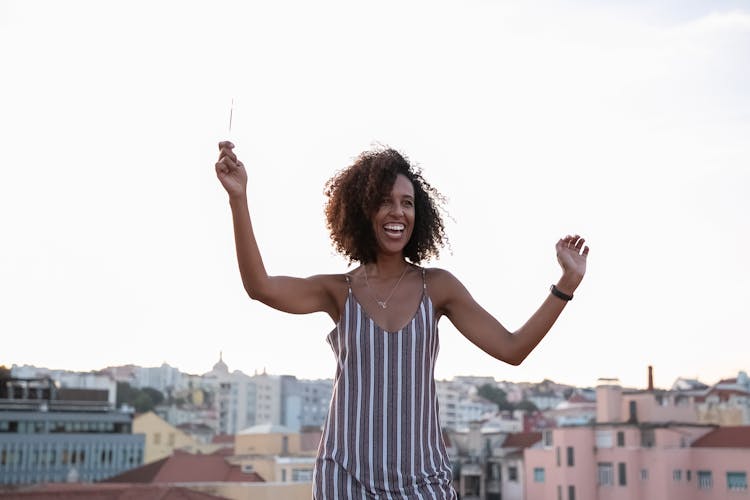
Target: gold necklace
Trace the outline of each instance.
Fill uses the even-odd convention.
[[[408,263],[404,268],[402,274],[399,279],[391,290],[387,297],[382,301],[378,298],[373,289],[369,284],[366,268],[367,267],[363,265],[365,278],[366,285],[370,293],[381,308],[386,310],[388,302],[405,275],[409,267]]]

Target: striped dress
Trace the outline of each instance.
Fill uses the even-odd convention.
[[[313,481],[313,499],[405,499],[440,500],[458,498],[451,485],[451,468],[441,433],[433,372],[438,350],[438,336],[432,303],[424,286],[421,300],[416,312],[407,325],[397,332],[387,332],[374,322],[354,296],[348,275],[349,291],[343,314],[337,326],[326,338],[338,360],[332,398],[318,452]]]

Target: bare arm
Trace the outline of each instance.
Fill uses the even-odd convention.
[[[332,291],[333,276],[314,276],[307,278],[298,278],[283,276],[269,276],[266,271],[253,230],[246,194],[247,176],[244,166],[237,158],[232,150],[234,146],[228,142],[223,142],[218,145],[220,150],[219,159],[215,165],[217,176],[228,193],[232,213],[237,259],[244,287],[250,297],[281,311],[298,314],[317,312],[326,312],[336,321],[339,316],[337,302]]]
[[[459,280],[445,270],[435,274],[435,282],[433,288],[440,297],[440,307],[443,312],[463,335],[485,352],[499,360],[518,366],[546,335],[561,313],[567,302],[550,294],[536,311],[523,326],[513,333],[509,331],[475,301]],[[556,245],[558,260],[563,270],[563,274],[556,286],[562,292],[571,296],[580,283],[585,273],[588,248],[584,246],[584,240],[578,236],[569,236],[558,241]]]

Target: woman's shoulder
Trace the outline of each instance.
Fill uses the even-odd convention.
[[[434,299],[444,298],[451,295],[455,292],[463,287],[462,283],[449,271],[444,268],[424,268],[426,289],[430,292],[430,296]]]
[[[425,278],[425,285],[426,291],[432,302],[435,308],[443,314],[446,306],[462,287],[461,283],[452,273],[445,269],[434,267],[424,268]]]
[[[452,281],[457,281],[456,277],[452,273],[445,269],[436,267],[422,267],[425,274],[426,279],[429,281],[436,281],[442,284],[446,284]]]
[[[311,276],[307,278],[312,281],[316,281],[322,285],[328,287],[336,288],[347,285],[351,278],[351,271],[345,273],[325,274],[320,274]]]

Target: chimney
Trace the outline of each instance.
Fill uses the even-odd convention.
[[[654,391],[653,376],[653,368],[650,364],[648,367],[648,391],[652,392]]]

